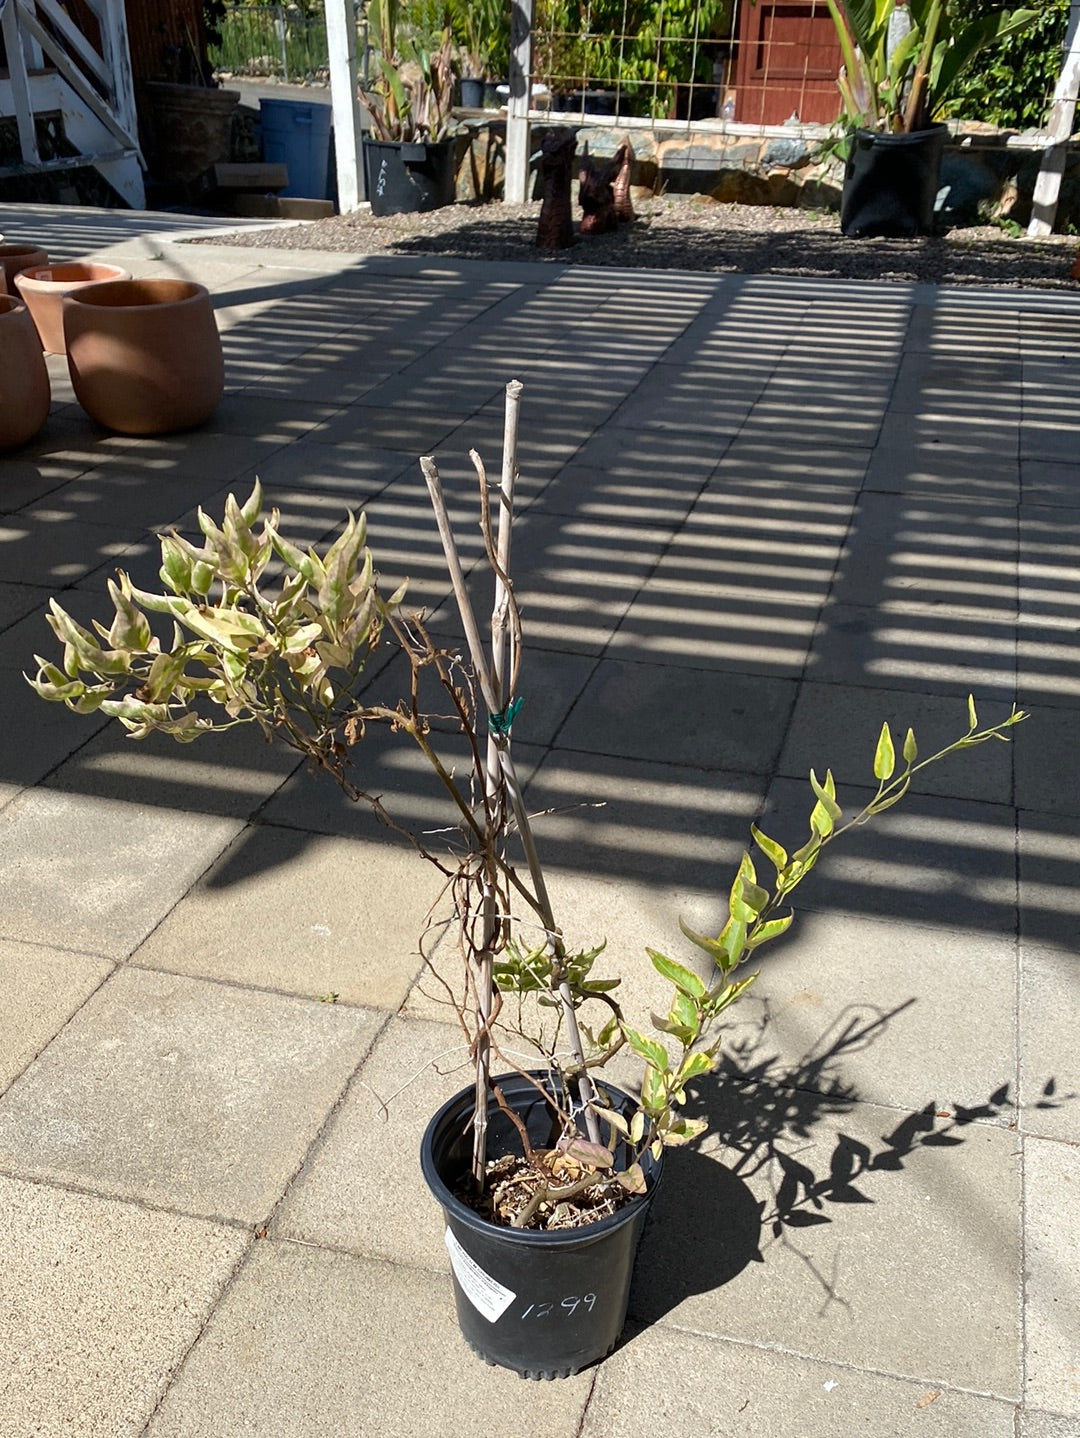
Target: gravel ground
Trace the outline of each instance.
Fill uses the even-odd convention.
[[[953,229],[943,236],[906,240],[857,240],[840,236],[837,215],[801,210],[721,204],[693,198],[636,199],[637,220],[613,234],[586,239],[553,257],[560,262],[584,265],[938,283],[942,284],[1076,290],[1071,268],[1080,248],[1077,237],[1055,235],[1039,242],[1011,236],[996,226]],[[552,256],[534,247],[539,202],[519,206],[461,204],[423,214],[376,218],[365,212],[276,229],[240,232],[207,243],[384,255],[425,255],[456,258],[549,262]]]

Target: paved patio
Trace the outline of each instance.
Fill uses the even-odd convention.
[[[120,255],[136,274],[190,274],[214,291],[227,354],[229,392],[212,422],[193,434],[143,441],[100,433],[73,402],[63,361],[50,360],[56,406],[38,441],[0,462],[0,722],[0,1275],[0,1430],[6,1438],[356,1438],[361,1435],[797,1438],[1075,1438],[1080,1433],[1079,676],[1080,299],[1042,294],[390,259],[179,245],[161,233],[190,219],[0,205],[0,230],[64,258]],[[806,820],[808,767],[835,768],[844,802],[864,797],[879,723],[913,724],[925,753],[963,730],[969,689],[990,721],[1017,700],[1033,713],[1011,746],[992,744],[941,767],[899,810],[838,848],[807,885],[798,922],[729,1026],[726,1073],[695,1100],[713,1128],[701,1151],[674,1154],[640,1253],[628,1331],[612,1358],[571,1381],[534,1386],[473,1360],[457,1335],[440,1219],[418,1175],[417,1142],[433,1105],[463,1084],[456,1032],[418,985],[417,926],[434,893],[410,854],[281,751],[233,734],[191,746],[132,744],[111,728],[35,700],[19,673],[55,647],[41,614],[51,593],[81,618],[106,617],[105,577],[119,564],[148,584],[158,568],[154,532],[261,480],[296,532],[321,540],[349,506],[366,508],[382,574],[434,608],[447,592],[415,457],[435,450],[459,514],[468,514],[470,445],[496,463],[505,381],[523,380],[522,513],[514,564],[529,640],[518,745],[534,807],[559,810],[538,826],[563,927],[619,957],[632,1014],[659,1002],[645,943],[688,957],[676,920],[712,925],[752,818],[794,843]],[[390,754],[376,781],[390,807],[422,823],[427,784]]]

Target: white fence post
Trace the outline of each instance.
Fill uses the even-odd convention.
[[[1034,191],[1032,215],[1027,234],[1034,238],[1045,237],[1052,232],[1066,159],[1068,140],[1072,130],[1080,82],[1080,0],[1072,0],[1062,66],[1054,92],[1047,131],[1048,141]]]
[[[523,203],[529,198],[528,189],[530,143],[528,113],[531,102],[531,49],[534,0],[513,0],[511,12],[509,78],[504,196],[506,203]]]
[[[325,0],[325,5],[339,211],[344,214],[357,210],[365,192],[362,180],[362,135],[360,109],[358,98],[356,32],[352,0]]]

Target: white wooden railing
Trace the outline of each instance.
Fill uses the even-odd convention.
[[[8,62],[8,80],[0,80],[0,114],[15,116],[22,163],[0,174],[72,168],[73,158],[41,158],[34,115],[60,110],[66,136],[83,163],[94,165],[135,209],[145,204],[124,0],[86,0],[100,31],[100,49],[96,48],[57,0],[0,0],[0,27]]]

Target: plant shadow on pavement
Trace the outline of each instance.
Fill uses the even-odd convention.
[[[624,1342],[695,1295],[708,1293],[734,1280],[750,1263],[766,1263],[768,1249],[778,1244],[794,1252],[811,1273],[822,1294],[822,1311],[833,1303],[848,1306],[833,1279],[797,1241],[802,1230],[844,1221],[844,1207],[875,1202],[859,1184],[873,1175],[900,1173],[921,1150],[957,1148],[967,1140],[963,1131],[976,1123],[1015,1126],[1016,1103],[1005,1083],[973,1107],[953,1103],[944,1111],[932,1099],[916,1111],[906,1111],[875,1146],[839,1132],[829,1149],[813,1145],[815,1127],[853,1112],[863,1099],[839,1071],[844,1056],[872,1043],[913,999],[888,1012],[867,1005],[840,1016],[831,1042],[793,1065],[777,1067],[776,1056],[766,1051],[767,1018],[757,1035],[733,1043],[716,1072],[701,1082],[685,1108],[688,1115],[707,1119],[713,1139],[710,1152],[678,1147],[665,1154],[666,1177],[659,1189],[640,1249],[630,1303],[630,1323]],[[1032,1108],[1053,1109],[1077,1095],[1058,1093],[1051,1077]],[[760,1177],[768,1191],[762,1199],[750,1184]]]

